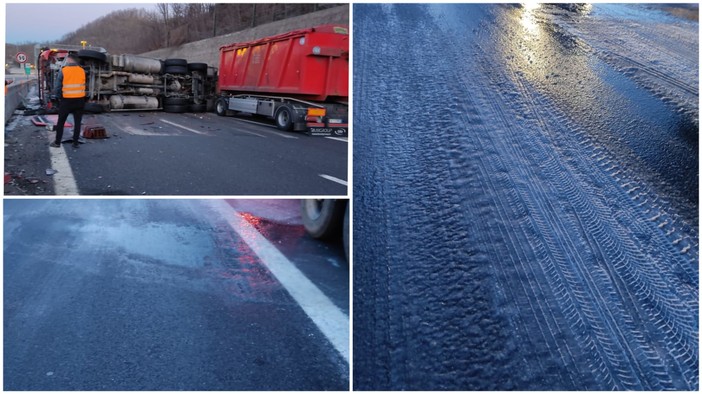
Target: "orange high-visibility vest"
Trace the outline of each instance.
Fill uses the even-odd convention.
[[[85,71],[80,66],[74,65],[66,66],[62,68],[63,77],[62,94],[63,98],[83,98],[86,96],[85,87]]]

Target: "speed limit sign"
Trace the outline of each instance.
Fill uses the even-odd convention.
[[[16,61],[19,63],[26,63],[28,59],[27,55],[23,52],[18,52],[15,57]]]

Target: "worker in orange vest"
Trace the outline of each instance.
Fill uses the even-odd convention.
[[[49,145],[56,148],[61,147],[64,126],[69,114],[73,114],[74,124],[72,148],[79,148],[79,139],[82,117],[85,104],[86,90],[86,75],[84,70],[78,63],[78,59],[75,54],[69,54],[66,63],[59,73],[55,87],[51,99],[53,102],[59,100],[58,120],[56,127],[56,140]]]

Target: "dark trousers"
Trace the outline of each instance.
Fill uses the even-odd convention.
[[[74,143],[78,142],[80,134],[83,111],[85,103],[85,98],[63,98],[59,104],[58,119],[56,127],[56,143],[60,144],[63,136],[64,126],[69,114],[73,114],[74,123],[73,138]]]

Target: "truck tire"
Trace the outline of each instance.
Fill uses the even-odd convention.
[[[172,58],[170,59],[165,59],[164,64],[164,66],[182,66],[187,67],[188,63],[186,59]]]
[[[302,201],[302,219],[304,227],[311,236],[318,239],[329,239],[339,236],[343,225],[345,208],[344,201],[331,199],[307,199]]]
[[[80,50],[79,50],[77,54],[80,59],[84,59],[97,60],[101,62],[106,62],[107,58],[106,54],[95,50],[82,49]]]
[[[194,72],[193,71],[205,73],[207,72],[208,66],[206,63],[188,63],[187,67],[190,72]]]
[[[164,106],[183,105],[187,105],[191,102],[188,98],[176,97],[164,97],[162,103]]]
[[[226,99],[224,98],[220,98],[216,101],[215,106],[215,111],[217,115],[222,116],[226,116],[228,109],[228,103]]]
[[[276,111],[274,117],[277,128],[284,131],[288,131],[292,130],[293,124],[293,113],[291,108],[287,105],[281,105]]]
[[[171,65],[166,65],[164,69],[164,73],[166,74],[170,74],[177,75],[187,74],[188,72],[187,66]]]

